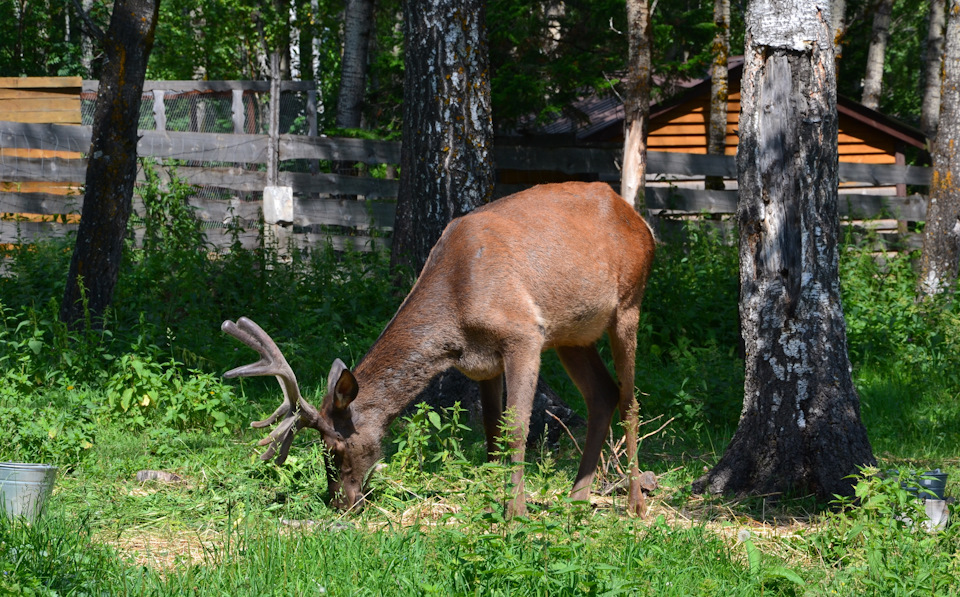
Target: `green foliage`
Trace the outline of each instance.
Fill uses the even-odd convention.
[[[892,8],[889,39],[885,56],[882,89],[879,111],[914,125],[919,123],[923,91],[923,74],[925,70],[921,66],[925,58],[928,24],[929,2],[922,0],[894,0]],[[847,2],[847,17],[848,29],[843,39],[842,57],[838,64],[838,92],[857,101],[861,99],[863,81],[872,28],[875,3],[869,0]]]
[[[704,430],[728,432],[735,427],[742,403],[743,373],[738,355],[739,333],[737,255],[736,247],[724,241],[717,231],[704,222],[686,225],[679,237],[659,246],[644,301],[640,328],[637,370],[637,387],[649,397],[642,397],[643,413],[677,418],[673,427],[692,437]]]
[[[121,587],[133,593],[147,580],[157,582],[160,576],[150,569],[125,565],[113,550],[94,539],[87,516],[70,519],[62,515],[47,516],[38,523],[30,525],[20,520],[10,520],[0,509],[0,594],[11,595],[55,597],[62,595],[96,595],[121,592]]]
[[[106,409],[113,412],[124,425],[136,428],[163,427],[174,429],[207,428],[222,433],[233,433],[240,424],[239,410],[231,387],[224,385],[220,378],[198,370],[188,370],[184,376],[181,364],[171,359],[161,363],[148,355],[144,356],[137,353],[127,353],[116,360],[113,373],[106,382]]]
[[[626,37],[620,34],[626,27],[626,10],[623,0],[583,1],[565,2],[562,10],[551,10],[546,4],[531,8],[531,4],[514,0],[493,0],[487,7],[493,112],[497,129],[508,130],[533,116],[537,125],[553,119],[566,110],[572,110],[571,103],[587,91],[610,91],[612,83],[624,68],[626,55]]]
[[[836,568],[838,579],[848,587],[851,594],[875,593],[888,595],[927,594],[948,594],[960,569],[956,554],[958,526],[954,524],[945,531],[929,532],[922,523],[927,520],[922,502],[902,487],[903,479],[897,476],[882,477],[876,468],[865,468],[856,477],[855,498],[839,498],[837,511],[826,514],[821,528],[801,537],[800,543],[810,549],[813,556]]]
[[[82,57],[80,19],[72,2],[51,1],[45,0],[25,2],[18,0],[0,0],[0,71],[5,76],[87,76],[81,64]],[[91,11],[95,22],[105,23],[109,16],[109,10],[113,3],[106,0],[94,0]]]

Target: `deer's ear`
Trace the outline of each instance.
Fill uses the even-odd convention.
[[[328,378],[328,392],[331,396],[333,401],[333,406],[335,410],[345,410],[357,396],[359,388],[357,380],[352,373],[340,359],[335,359]]]

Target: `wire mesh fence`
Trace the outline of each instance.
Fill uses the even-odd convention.
[[[269,105],[270,91],[243,87],[266,87],[260,82],[230,82],[229,88],[164,90],[161,82],[148,82],[141,98],[138,127],[142,131],[165,131],[169,132],[266,135],[270,133]],[[316,124],[311,124],[311,89],[281,90],[279,109],[279,134],[305,135],[316,134]],[[195,185],[192,202],[199,205],[215,202],[229,202],[248,215],[252,209],[243,209],[238,204],[259,205],[263,198],[262,188],[240,190],[209,184]],[[228,170],[240,176],[245,172],[265,172],[267,164],[252,162],[220,161],[153,158],[151,166],[178,175],[178,170],[193,169]],[[329,165],[313,160],[283,160],[276,165],[281,172],[312,172],[329,171]],[[97,92],[90,84],[81,95],[81,109],[82,125],[93,125]],[[220,220],[204,220],[204,228],[225,228],[238,224],[236,219],[225,218]],[[240,225],[255,226],[260,223],[247,221]],[[138,195],[144,186],[138,184]],[[172,86],[182,87],[183,83]]]

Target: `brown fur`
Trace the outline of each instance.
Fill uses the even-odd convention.
[[[388,426],[437,374],[453,366],[480,384],[489,454],[503,413],[502,388],[506,379],[507,403],[516,426],[507,439],[514,463],[521,465],[542,352],[553,347],[587,403],[589,429],[572,495],[576,499],[587,499],[602,445],[616,407],[627,424],[630,475],[628,511],[642,515],[645,508],[636,461],[637,407],[634,391],[636,336],[641,302],[654,255],[654,238],[648,226],[607,184],[570,182],[540,186],[500,199],[450,223],[431,252],[420,277],[391,322],[353,372],[336,362],[319,413],[307,404],[305,419],[280,434],[293,433],[303,425],[318,428],[335,457],[330,489],[336,505],[349,508],[363,498],[365,475],[380,456],[380,445]],[[594,345],[606,330],[610,339],[619,386],[610,376]],[[512,478],[516,493],[507,508],[511,515],[525,512],[522,467],[517,465]]]

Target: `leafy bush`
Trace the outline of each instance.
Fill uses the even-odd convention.
[[[209,428],[222,433],[234,432],[240,426],[240,414],[231,388],[211,374],[196,370],[188,370],[186,376],[182,372],[182,365],[172,359],[162,363],[147,355],[128,353],[117,359],[114,371],[106,383],[107,410],[120,416],[122,424],[138,428],[160,425],[176,429]]]

